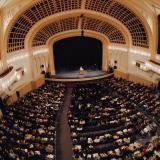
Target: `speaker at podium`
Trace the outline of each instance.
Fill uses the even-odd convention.
[[[84,75],[85,72],[82,66],[81,65],[79,73],[80,75]]]

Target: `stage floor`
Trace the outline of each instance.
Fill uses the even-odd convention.
[[[106,77],[110,76],[112,75],[107,73],[107,72],[100,70],[85,70],[83,75],[81,75],[79,74],[79,70],[75,71],[67,72],[62,72],[58,73],[50,78],[50,80],[62,82],[73,82],[84,81],[88,81],[101,79],[108,78]]]
[[[56,74],[55,77],[55,78],[62,79],[60,78],[65,79],[63,78],[68,79],[76,79],[79,78],[77,79],[84,78],[89,78],[98,76],[102,76],[102,75],[106,74],[106,72],[99,70],[85,70],[83,75],[81,75],[79,74],[79,70],[75,71],[67,72],[61,72]]]

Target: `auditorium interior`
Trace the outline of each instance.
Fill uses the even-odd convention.
[[[0,0],[0,160],[160,160],[160,0]]]

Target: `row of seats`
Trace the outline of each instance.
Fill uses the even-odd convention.
[[[142,108],[143,110],[147,111],[147,113],[151,115],[160,123],[160,92],[155,90],[154,88],[147,87],[142,85],[133,83],[129,81],[123,79],[119,79],[119,81],[116,81],[116,79],[113,81],[114,85],[111,85],[111,87],[115,92],[116,90],[119,94],[123,94],[127,99],[136,103],[138,107]],[[123,91],[122,89],[123,87]]]
[[[156,99],[159,94],[155,92],[150,88],[145,87],[141,85],[121,79],[111,78],[106,81],[94,84],[77,85],[74,90],[72,101],[72,105],[68,114],[69,122],[72,134],[73,149],[74,153],[74,158],[78,160],[84,159],[91,160],[104,160],[108,159],[115,160],[155,160],[160,158],[160,152],[159,129],[156,119],[157,114],[153,114],[157,107],[157,103],[159,103],[159,99]],[[153,110],[148,117],[147,106],[145,111],[139,109],[141,102],[141,96],[146,93],[146,90],[149,95],[155,96],[155,98],[156,102],[153,103]],[[144,105],[147,103],[145,100]],[[140,96],[137,96],[138,93]],[[136,97],[134,100],[134,96]]]
[[[4,116],[0,124],[0,160],[7,160],[11,159],[18,160],[24,160],[28,159],[35,160],[39,160],[43,159],[47,160],[51,160],[55,159],[55,119],[63,98],[65,86],[61,84],[54,84],[51,82],[47,82],[45,85],[21,98],[15,103],[7,107],[4,112]]]

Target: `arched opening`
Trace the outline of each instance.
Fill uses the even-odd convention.
[[[101,41],[94,38],[81,36],[75,36],[77,37],[72,37],[63,39],[56,42],[53,46],[54,59],[55,67],[56,74],[63,72],[70,72],[78,70],[81,66],[86,70],[102,70],[102,50],[103,50]]]

